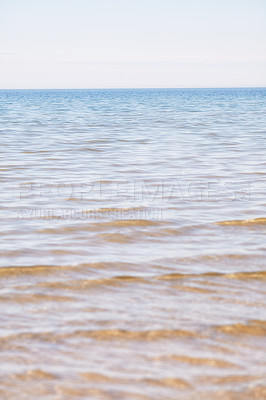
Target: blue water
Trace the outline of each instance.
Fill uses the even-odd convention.
[[[111,393],[118,393],[116,398],[171,399],[196,398],[192,388],[197,388],[199,399],[215,396],[222,391],[226,400],[232,387],[251,398],[258,394],[266,366],[261,356],[261,349],[265,342],[265,237],[266,215],[265,205],[266,151],[266,89],[262,88],[236,89],[22,90],[0,90],[0,132],[1,138],[0,161],[0,251],[1,300],[4,306],[1,318],[0,340],[7,369],[1,366],[4,398],[17,398],[22,387],[28,399],[83,398],[114,398]],[[26,384],[30,378],[31,392]],[[230,376],[241,375],[234,381]]]

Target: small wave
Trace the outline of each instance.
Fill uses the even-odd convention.
[[[86,372],[79,375],[83,378],[91,382],[98,383],[118,383],[127,384],[132,383],[136,384],[140,382],[145,384],[152,385],[156,385],[184,389],[191,387],[189,383],[182,379],[177,377],[173,377],[158,379],[148,378],[144,378],[139,380],[137,379],[133,379],[119,378],[119,379],[97,373],[90,372]]]
[[[81,377],[92,382],[104,383],[105,382],[116,382],[116,380],[108,376],[102,374],[91,372],[85,372],[80,374]]]
[[[63,266],[59,266],[35,265],[36,266],[15,267],[1,267],[0,270],[0,276],[1,278],[6,277],[18,276],[23,275],[37,275],[51,273],[55,273],[64,268]]]
[[[16,379],[25,381],[38,380],[53,380],[57,378],[57,376],[55,375],[39,369],[34,369],[32,370],[28,370],[24,373],[18,374],[13,375],[13,380],[14,378]]]
[[[173,377],[173,378],[153,379],[144,379],[143,382],[154,385],[162,386],[179,389],[187,389],[191,388],[191,385],[186,381],[184,379]]]
[[[24,332],[0,337],[1,346],[5,344],[9,346],[11,342],[22,341],[20,340],[30,341],[34,340],[55,343],[64,339],[76,337],[94,339],[98,341],[110,341],[114,340],[135,341],[151,341],[164,340],[178,338],[188,338],[203,337],[203,335],[191,330],[190,331],[181,329],[162,329],[154,330],[136,331],[120,329],[108,329],[104,330],[81,330],[59,334],[52,332],[40,332],[36,333],[30,332]]]
[[[97,238],[102,239],[105,241],[115,243],[129,243],[133,241],[134,237],[131,237],[131,236],[119,233],[104,233],[98,235]]]
[[[107,223],[108,226],[116,226],[120,227],[135,226],[141,226],[141,227],[145,226],[149,227],[150,226],[155,226],[163,224],[161,223],[163,222],[153,220],[143,219],[131,219],[129,220],[117,220],[110,222]]]
[[[51,288],[55,289],[76,290],[83,290],[96,287],[103,286],[120,286],[124,283],[135,282],[142,282],[146,280],[140,277],[128,276],[114,276],[116,277],[97,279],[83,279],[71,281],[61,282],[47,282],[39,283],[38,286]]]
[[[50,282],[49,284],[54,285],[58,284],[69,285],[72,283],[78,283],[86,285],[90,285],[97,282],[102,284],[113,283],[117,281],[130,281],[143,282],[147,283],[153,280],[160,280],[164,281],[171,280],[176,280],[194,278],[203,278],[207,277],[220,278],[237,279],[241,280],[245,279],[264,280],[266,279],[266,271],[257,270],[251,271],[242,271],[231,273],[210,272],[200,273],[177,273],[175,272],[166,274],[150,275],[149,278],[138,275],[131,275],[132,271],[139,271],[138,266],[132,263],[114,262],[97,262],[93,263],[76,264],[66,265],[40,265],[26,266],[4,267],[0,267],[0,278],[7,278],[15,276],[25,276],[29,275],[36,276],[48,274],[56,274],[59,272],[73,271],[74,273],[83,272],[87,272],[93,270],[108,270],[112,271],[114,267],[117,269],[129,271],[129,275],[117,275],[104,278],[95,279],[86,279],[62,282]],[[164,268],[156,264],[156,269]]]
[[[87,330],[81,331],[77,331],[73,334],[82,337],[89,337],[98,340],[114,340],[118,339],[125,340],[148,341],[151,341],[163,339],[170,339],[178,337],[188,338],[191,337],[199,337],[200,335],[194,331],[190,331],[179,329],[174,329],[170,330],[166,329],[159,330],[137,331],[133,331],[118,329],[112,330],[101,330],[93,331]]]
[[[0,267],[0,277],[2,278],[6,277],[6,278],[15,276],[32,275],[54,274],[61,271],[72,271],[72,270],[76,272],[93,270],[106,269],[111,269],[111,271],[113,267],[119,267],[130,271],[134,268],[134,264],[129,263],[117,262],[116,263],[112,262],[97,262],[93,263],[76,264],[66,265],[42,265],[22,266]]]
[[[262,280],[266,280],[266,271],[255,271],[251,272],[242,272],[227,274],[223,275],[227,278],[234,279],[253,279]]]
[[[14,295],[12,292],[12,294],[0,296],[0,301],[3,302],[9,302],[21,304],[26,303],[32,304],[50,302],[70,302],[74,301],[74,298],[70,296],[63,296],[46,294],[28,293],[22,295],[18,294]]]
[[[255,218],[255,219],[237,220],[229,220],[216,222],[215,224],[220,225],[234,225],[238,226],[245,225],[249,226],[250,225],[262,225],[266,224],[266,218]]]
[[[252,320],[247,323],[248,324],[238,323],[229,325],[225,325],[217,327],[217,330],[221,332],[226,334],[237,335],[243,335],[243,334],[255,336],[265,336],[266,334],[266,321]]]
[[[225,384],[230,384],[243,383],[255,381],[259,380],[262,377],[258,376],[240,375],[231,375],[229,376],[218,377],[212,376],[208,377],[208,381],[209,383],[218,385]]]
[[[166,361],[171,360],[191,365],[201,366],[202,365],[218,368],[238,368],[238,366],[237,365],[230,362],[218,359],[208,358],[200,358],[187,356],[183,355],[178,355],[174,354],[172,355],[156,357],[155,360],[162,361]]]
[[[209,272],[205,273],[193,274],[188,274],[176,273],[166,274],[154,277],[155,279],[162,280],[174,280],[190,278],[212,277],[222,277],[232,279],[252,279],[265,280],[266,278],[266,271],[253,271],[251,272],[245,272],[227,273]]]
[[[112,228],[118,228],[118,229],[130,227],[148,227],[159,226],[165,223],[163,221],[144,219],[118,219],[120,220],[115,220],[103,222],[89,223],[85,223],[57,228],[47,228],[36,231],[36,233],[49,234],[60,234],[91,231],[90,232],[100,231]]]
[[[190,266],[196,264],[201,264],[210,266],[210,270],[215,264],[228,265],[237,265],[241,266],[245,265],[249,268],[250,265],[254,264],[254,262],[262,264],[264,268],[265,262],[265,256],[259,253],[247,254],[235,254],[226,253],[224,254],[208,254],[183,257],[168,258],[168,257],[158,259],[155,261],[159,264],[167,265],[171,265],[175,267],[181,265],[186,265]]]

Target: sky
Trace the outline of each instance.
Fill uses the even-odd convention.
[[[0,89],[53,88],[150,88],[219,87],[266,87],[266,0],[19,0],[0,0]]]

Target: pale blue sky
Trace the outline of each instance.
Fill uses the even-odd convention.
[[[72,88],[199,87],[266,86],[266,0],[79,0],[0,0],[0,88]]]

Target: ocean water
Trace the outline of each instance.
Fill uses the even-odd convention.
[[[261,399],[266,398],[266,304],[266,267],[265,263],[266,191],[266,89],[103,90],[0,90],[0,222],[0,283],[0,398],[7,399],[73,400],[78,399],[106,400]]]

